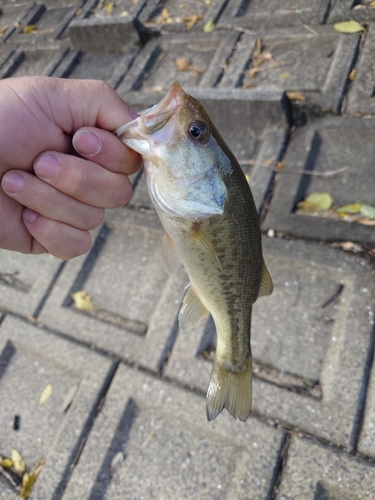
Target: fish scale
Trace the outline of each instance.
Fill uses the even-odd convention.
[[[245,421],[250,414],[252,394],[252,369],[250,339],[252,306],[259,295],[266,295],[272,293],[272,282],[263,260],[260,230],[258,216],[249,185],[236,159],[223,140],[201,104],[183,91],[176,81],[160,103],[145,112],[135,120],[119,128],[116,133],[127,146],[137,151],[143,156],[150,195],[167,236],[164,240],[164,254],[166,261],[166,269],[173,272],[181,260],[190,279],[190,284],[185,295],[179,316],[180,327],[185,330],[191,330],[208,312],[212,315],[217,333],[217,346],[206,400],[208,420],[212,420],[225,408],[236,418]]]

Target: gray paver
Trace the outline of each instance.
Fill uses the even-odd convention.
[[[288,241],[265,238],[264,243],[265,260],[274,282],[274,292],[270,297],[262,298],[254,305],[252,327],[252,350],[256,365],[274,368],[281,376],[284,372],[299,377],[302,388],[304,379],[320,382],[322,399],[292,392],[280,384],[267,382],[258,376],[253,381],[253,409],[261,414],[287,422],[308,432],[348,447],[353,447],[358,423],[358,415],[362,402],[362,388],[364,383],[373,329],[373,317],[368,313],[374,311],[374,270],[362,259],[340,251],[295,241]],[[202,351],[210,350],[211,337],[206,338],[210,324],[202,324],[187,334],[179,331],[172,353],[165,372],[168,377],[204,391],[207,389],[212,364],[202,356]],[[321,305],[334,294],[340,284],[345,286],[338,300],[323,309]]]
[[[355,113],[370,114],[375,114],[375,100],[374,96],[375,74],[375,70],[372,57],[375,49],[375,25],[371,24],[369,27],[364,46],[356,65],[357,73],[354,80],[351,85],[351,88],[348,95],[348,102],[345,111],[351,114]]]
[[[50,255],[38,255],[32,256],[4,250],[0,250],[0,309],[7,310],[27,316],[33,315],[48,289],[55,275],[62,264],[62,261]]]
[[[329,0],[269,0],[265,2],[262,0],[249,0],[245,2],[241,0],[231,0],[220,19],[219,26],[225,26],[230,27],[237,26],[253,29],[257,27],[290,26],[300,26],[303,24],[319,24],[324,21],[328,13],[330,2]]]
[[[271,228],[276,230],[290,233],[297,236],[332,241],[346,240],[362,242],[375,242],[375,228],[358,223],[318,216],[302,215],[295,213],[296,204],[305,199],[308,194],[315,192],[328,192],[332,195],[336,208],[352,203],[362,203],[375,206],[375,195],[373,190],[367,187],[375,184],[375,172],[373,168],[372,159],[375,154],[373,136],[375,129],[375,122],[352,117],[348,118],[331,117],[315,121],[300,129],[291,142],[284,160],[284,171],[293,171],[307,170],[317,173],[323,173],[346,167],[347,169],[329,178],[302,174],[279,174],[270,208],[262,227],[265,231]]]
[[[356,1],[350,0],[340,0],[334,4],[331,11],[327,22],[332,23],[343,21],[354,20],[361,22],[371,21],[375,20],[375,8],[370,6],[370,0],[360,0]]]
[[[120,208],[109,213],[92,249],[86,256],[79,257],[67,263],[41,313],[40,321],[50,327],[87,343],[93,344],[127,360],[145,366],[154,371],[159,370],[174,338],[176,319],[186,283],[186,276],[182,270],[170,278],[164,271],[161,254],[161,225],[155,213],[145,213]],[[71,293],[82,289],[91,295],[98,310],[94,315],[86,314],[72,307]]]
[[[23,47],[22,48],[18,46],[12,53],[0,70],[0,78],[24,76],[34,76],[38,75],[47,76],[52,76],[63,59],[67,52],[68,48],[57,44],[51,44],[50,46],[46,47],[39,46]]]
[[[0,42],[6,42],[9,38],[16,30],[17,24],[21,22],[33,7],[33,2],[26,2],[19,5],[10,4],[1,6],[0,15],[0,28],[8,27],[3,33],[0,37]]]
[[[276,500],[285,500],[299,499],[308,500],[329,500],[333,499],[348,500],[369,500],[374,498],[375,492],[375,466],[365,461],[336,450],[316,444],[310,441],[293,438],[288,453],[286,466],[283,472],[283,478]]]
[[[145,499],[152,498],[174,499],[179,498],[203,499],[242,498],[259,500],[269,498],[284,434],[251,418],[246,424],[235,422],[227,415],[220,416],[216,421],[208,423],[205,414],[205,405],[203,397],[121,365],[117,372],[106,398],[103,408],[97,418],[78,465],[75,469],[64,495],[63,500],[111,498],[111,500],[129,498]],[[120,461],[111,477],[110,472],[114,457],[121,452],[125,460]]]
[[[316,26],[312,29],[308,27],[283,29],[282,28],[258,33],[257,36],[243,35],[238,45],[226,72],[219,84],[219,88],[238,87],[293,91],[303,95],[308,106],[322,110],[330,110],[337,113],[340,109],[359,41],[360,35],[343,35],[335,31],[332,26]],[[258,35],[262,40],[262,53],[272,55],[272,61],[262,63],[257,67],[260,71],[251,76],[249,70],[254,71],[251,66]]]
[[[12,448],[18,450],[24,458],[28,467],[34,466],[41,457],[45,457],[46,463],[33,491],[33,499],[49,499],[58,496],[70,471],[70,465],[78,450],[80,441],[87,432],[87,426],[93,418],[93,412],[98,404],[110,376],[114,369],[113,361],[98,354],[61,339],[19,319],[7,315],[0,328],[0,455],[9,456]],[[39,405],[39,399],[47,384],[52,384],[53,390],[52,395],[43,405]],[[11,488],[0,478],[0,498],[11,498]],[[73,388],[77,388],[71,406],[64,411],[65,399]],[[20,427],[18,431],[12,429],[15,415],[20,416]]]
[[[363,421],[358,446],[358,450],[367,455],[375,458],[375,363],[373,359],[372,366],[371,376],[367,391],[366,403]],[[374,319],[375,314],[373,310],[369,310],[368,313],[371,318]]]

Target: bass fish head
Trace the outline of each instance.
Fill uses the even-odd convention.
[[[126,145],[143,155],[150,195],[155,207],[173,216],[202,219],[223,213],[225,202],[228,196],[228,179],[232,172],[231,160],[220,145],[221,139],[202,105],[192,97],[184,92],[179,83],[175,82],[160,103],[142,112],[138,118],[119,128],[115,132]]]

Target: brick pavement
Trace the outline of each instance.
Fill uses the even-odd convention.
[[[296,205],[312,192],[329,191],[337,206],[358,202],[375,206],[374,142],[375,68],[373,57],[375,8],[368,1],[288,0],[253,1],[219,0],[190,2],[147,0],[111,2],[54,0],[32,2],[0,0],[0,78],[25,75],[44,75],[68,78],[96,78],[108,81],[136,110],[155,104],[175,78],[204,104],[249,177],[257,208],[261,214],[265,255],[275,286],[273,294],[256,302],[253,321],[254,391],[253,413],[245,424],[233,420],[226,412],[210,423],[206,422],[204,398],[217,338],[211,318],[185,334],[178,328],[177,315],[188,278],[181,268],[172,278],[164,273],[161,258],[161,227],[149,199],[142,174],[132,176],[134,195],[128,207],[109,211],[102,226],[93,232],[94,245],[88,254],[65,263],[50,256],[27,256],[0,250],[0,455],[9,456],[13,448],[21,452],[30,469],[44,456],[46,463],[30,497],[35,500],[164,499],[375,499],[375,369],[373,365],[375,334],[374,226],[297,213]],[[80,289],[93,295],[95,313],[75,310],[70,294]],[[339,35],[332,23],[351,19],[362,22],[364,32]],[[20,498],[13,485],[0,473],[0,499]],[[48,384],[54,388],[51,397],[41,406],[38,400]],[[175,62],[185,57],[193,69],[181,72]],[[212,33],[203,33],[203,25],[213,18],[217,27]],[[337,248],[337,242],[353,242],[354,253]],[[190,14],[197,15],[196,24],[188,29]],[[36,30],[25,35],[23,27],[32,24]],[[282,172],[271,168],[282,161]]]

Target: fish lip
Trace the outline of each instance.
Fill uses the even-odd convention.
[[[147,135],[151,135],[161,128],[165,126],[171,118],[183,104],[186,94],[178,82],[174,82],[162,100],[155,105],[141,112],[139,117],[121,126],[113,132],[122,140],[146,138]]]

